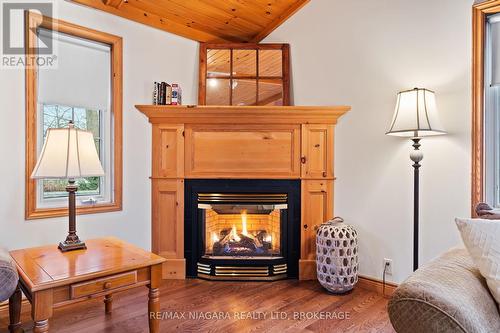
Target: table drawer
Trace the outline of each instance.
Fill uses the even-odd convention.
[[[83,282],[71,285],[71,298],[73,299],[82,297],[87,296],[98,293],[108,290],[112,290],[117,288],[126,286],[134,284],[137,282],[137,273],[135,270],[130,272],[124,273],[110,276],[98,279]]]

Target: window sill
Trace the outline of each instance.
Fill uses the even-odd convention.
[[[25,219],[28,220],[50,218],[68,216],[68,207],[61,207],[59,208],[42,208],[31,210],[26,210],[25,215]],[[77,207],[77,215],[101,213],[117,211],[121,211],[122,207],[121,203],[115,203],[109,204],[100,204],[85,206],[81,206]]]

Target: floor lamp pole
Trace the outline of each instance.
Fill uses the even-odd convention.
[[[419,169],[421,165],[420,162],[423,158],[423,153],[419,150],[420,146],[420,138],[412,138],[414,150],[410,153],[410,159],[414,162],[413,166],[414,170],[414,206],[413,241],[413,269],[415,272],[418,268],[419,239]]]

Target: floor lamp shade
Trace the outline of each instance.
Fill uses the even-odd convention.
[[[400,92],[398,93],[395,111],[389,130],[386,134],[389,135],[405,137],[420,137],[446,134],[440,122],[437,110],[435,95],[433,91],[421,88],[413,88],[415,89]]]
[[[55,178],[72,179],[84,177],[103,176],[104,172],[97,153],[93,136],[91,132],[75,129],[71,123],[68,128],[49,129],[40,156],[31,176],[33,179],[48,178]]]

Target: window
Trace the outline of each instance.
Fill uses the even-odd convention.
[[[483,127],[483,140],[484,148],[483,164],[484,171],[483,182],[483,197],[481,201],[485,201],[493,207],[500,208],[500,122],[500,42],[500,14],[488,15],[485,24],[484,65],[484,104]]]
[[[249,44],[202,44],[200,48],[200,74],[199,105],[228,105],[245,106],[268,105],[290,105],[289,94],[289,44]]]
[[[80,129],[87,130],[92,132],[95,140],[97,150],[106,175],[112,174],[112,170],[106,162],[109,158],[108,153],[111,145],[102,138],[106,137],[104,129],[109,127],[105,118],[105,114],[104,110],[95,110],[68,106],[49,104],[40,104],[40,110],[39,123],[41,127],[39,131],[38,141],[39,146],[43,145],[48,128],[66,128],[71,120],[75,127]],[[88,177],[75,180],[78,186],[77,197],[79,204],[93,204],[107,202],[111,202],[110,193],[109,189],[111,185],[107,180],[112,178],[104,176],[105,177]],[[38,182],[38,199],[39,207],[55,207],[63,205],[67,199],[68,195],[66,190],[67,180],[48,179]]]
[[[78,186],[77,199],[77,212],[81,214],[120,210],[122,198],[121,189],[122,161],[121,108],[122,90],[121,59],[122,45],[119,37],[81,27],[28,12],[26,15],[27,55],[35,50],[37,41],[51,38],[57,60],[56,66],[31,66],[26,68],[26,114],[27,118],[26,145],[26,219],[67,215],[67,193],[65,189],[68,180],[32,180],[30,176],[44,142],[48,128],[67,127],[71,120],[75,127],[93,132],[97,150],[105,173],[104,177],[89,177],[76,180]]]
[[[486,26],[486,31],[484,76],[485,88],[484,137],[484,148],[485,152],[484,156],[485,174],[484,181],[485,201],[494,207],[500,208],[500,14],[488,16]]]

